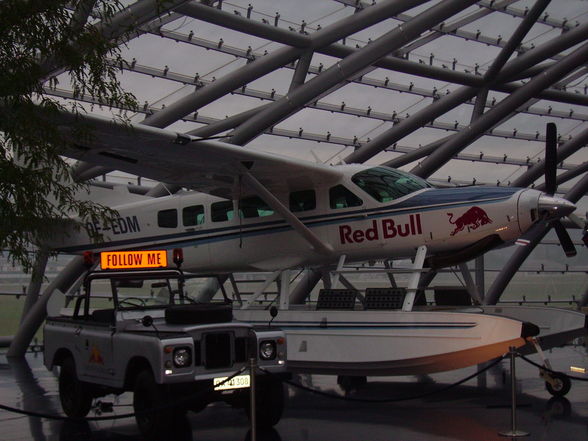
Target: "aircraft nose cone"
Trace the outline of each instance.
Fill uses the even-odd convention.
[[[573,203],[563,198],[552,196],[546,194],[542,194],[539,198],[538,203],[538,207],[539,213],[547,214],[548,217],[553,218],[560,218],[568,215],[575,211],[576,207]]]

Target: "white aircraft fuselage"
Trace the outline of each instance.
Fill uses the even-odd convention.
[[[428,256],[449,255],[466,250],[479,254],[494,246],[515,241],[534,224],[547,216],[563,215],[573,211],[573,205],[565,200],[548,196],[538,190],[506,187],[483,187],[435,188],[415,176],[384,167],[375,168],[363,165],[343,165],[338,167],[342,173],[340,181],[322,186],[309,186],[273,194],[329,249],[328,253],[318,251],[308,242],[278,213],[265,204],[260,198],[250,197],[232,201],[197,192],[186,192],[162,198],[146,198],[142,201],[111,207],[118,211],[119,216],[108,223],[90,222],[85,225],[87,229],[103,235],[104,243],[93,243],[83,229],[57,239],[49,245],[62,252],[77,253],[92,251],[136,249],[183,249],[185,270],[199,273],[274,270],[307,265],[323,265],[335,263],[342,254],[349,261],[413,257],[419,246],[426,245]]]

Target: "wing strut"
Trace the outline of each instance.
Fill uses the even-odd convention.
[[[330,255],[333,251],[330,245],[326,244],[322,241],[306,226],[268,190],[252,175],[242,166],[243,180],[255,192],[275,211],[282,215],[288,224],[296,231],[319,253],[325,255]]]

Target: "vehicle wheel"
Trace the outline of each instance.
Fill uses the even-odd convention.
[[[569,391],[571,387],[571,382],[569,378],[563,374],[555,372],[550,374],[554,381],[553,386],[550,382],[546,382],[546,388],[551,395],[558,397],[562,397],[566,395]]]
[[[136,420],[140,433],[147,439],[151,440],[163,438],[170,432],[173,427],[174,419],[174,413],[182,412],[178,409],[171,406],[171,397],[165,386],[156,383],[152,373],[148,370],[144,370],[137,375],[134,387],[133,405]]]
[[[64,420],[62,424],[61,428],[59,432],[59,441],[77,441],[87,439],[92,439],[92,432],[90,427],[88,421],[84,420]]]
[[[89,391],[87,385],[78,379],[74,359],[70,357],[62,361],[58,380],[60,401],[64,412],[69,418],[84,418],[88,413],[91,407],[93,397]]]
[[[271,428],[260,428],[257,432],[257,439],[265,441],[283,441],[280,435],[274,428],[270,427]],[[245,436],[244,441],[251,441],[251,430],[249,430]]]
[[[337,384],[341,386],[345,391],[349,391],[355,389],[365,386],[367,383],[367,376],[352,376],[344,375],[337,377]]]
[[[259,428],[269,428],[278,423],[281,418],[283,412],[285,395],[284,392],[284,387],[281,381],[273,378],[260,382],[256,396],[256,423]],[[248,399],[244,408],[249,419],[251,417],[250,406],[250,402]]]

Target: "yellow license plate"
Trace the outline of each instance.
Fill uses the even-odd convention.
[[[220,384],[229,377],[218,377],[213,379],[214,390],[226,390],[244,388],[250,388],[250,375],[239,375],[224,383]]]

